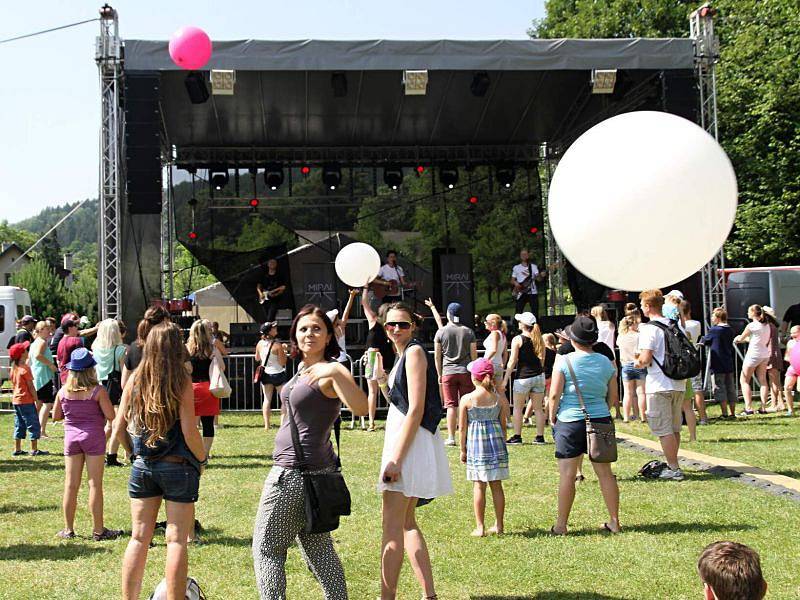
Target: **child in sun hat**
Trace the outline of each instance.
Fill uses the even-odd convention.
[[[63,504],[65,528],[56,535],[63,539],[75,538],[74,524],[78,493],[85,463],[89,481],[89,504],[93,522],[93,537],[95,541],[113,540],[121,535],[122,531],[107,529],[104,525],[103,510],[103,477],[106,443],[105,424],[114,420],[115,413],[107,392],[98,382],[95,368],[96,362],[88,349],[80,347],[72,351],[69,362],[65,364],[67,375],[65,383],[58,391],[54,406],[54,420],[65,419],[64,428],[65,482]]]
[[[14,344],[8,349],[11,365],[11,372],[10,376],[13,386],[12,403],[15,413],[15,424],[14,428],[15,448],[12,456],[18,456],[28,454],[20,448],[22,440],[26,438],[26,431],[30,432],[32,456],[46,455],[50,453],[38,449],[38,442],[41,430],[38,416],[35,405],[36,393],[32,373],[27,363],[30,342],[26,341]]]
[[[487,483],[491,489],[497,523],[488,532],[502,535],[504,528],[504,518],[505,498],[501,480],[509,478],[508,455],[506,444],[506,424],[509,417],[509,407],[502,395],[497,392],[494,383],[494,366],[490,360],[480,358],[468,364],[467,368],[471,375],[475,390],[461,397],[459,409],[459,423],[461,440],[461,462],[466,464],[467,479],[474,482],[473,487],[476,528],[471,534],[479,538],[485,535],[484,519]]]

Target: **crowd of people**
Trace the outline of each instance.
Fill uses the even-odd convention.
[[[685,478],[677,461],[684,419],[692,437],[696,408],[700,423],[707,422],[701,377],[678,380],[669,375],[670,338],[679,330],[692,344],[707,344],[715,396],[721,401],[723,418],[735,417],[734,344],[748,342],[741,382],[745,395],[745,416],[754,413],[745,385],[753,374],[762,385],[761,408],[766,409],[770,369],[778,369],[770,311],[757,305],[750,308],[751,321],[740,336],[733,337],[723,309],[714,310],[714,325],[703,337],[687,303],[677,292],[643,291],[638,305],[628,305],[617,329],[601,306],[578,316],[567,328],[543,335],[534,312],[516,313],[509,343],[509,325],[499,314],[486,315],[482,358],[475,332],[464,323],[459,303],[446,306],[446,323],[428,300],[438,324],[432,356],[419,343],[420,315],[403,302],[384,303],[377,312],[361,297],[370,330],[364,360],[371,362],[365,391],[354,379],[347,365],[345,326],[358,291],[352,291],[342,315],[309,304],[294,316],[287,345],[280,341],[275,320],[261,325],[254,379],[264,392],[264,428],[270,428],[272,393],[279,394],[281,415],[272,462],[257,509],[252,545],[256,582],[262,598],[285,598],[287,549],[295,541],[328,598],[347,598],[346,577],[329,531],[310,531],[308,523],[306,480],[309,475],[339,472],[341,465],[330,438],[345,405],[354,417],[367,417],[368,428],[374,430],[378,396],[388,401],[383,450],[375,484],[382,497],[381,598],[394,599],[405,555],[426,598],[436,598],[431,559],[415,510],[454,491],[446,447],[458,447],[467,480],[472,481],[476,537],[504,534],[505,495],[502,481],[509,479],[509,446],[522,444],[525,421],[535,427],[534,445],[544,444],[547,423],[551,428],[559,476],[557,512],[551,535],[566,536],[584,455],[589,452],[586,427],[612,424],[615,418],[645,421],[661,444],[666,464],[658,478],[678,481]],[[92,327],[67,313],[58,324],[24,317],[9,350],[15,414],[15,455],[25,454],[20,445],[29,432],[32,456],[47,454],[37,446],[50,418],[64,422],[65,479],[61,539],[75,538],[76,501],[85,465],[94,540],[117,539],[123,531],[107,528],[103,516],[103,469],[126,464],[119,460],[120,446],[132,465],[128,485],[132,515],[131,537],[123,560],[123,598],[139,598],[148,553],[162,501],[166,508],[166,588],[170,597],[183,597],[188,571],[188,544],[197,540],[194,507],[214,439],[221,400],[209,390],[214,369],[225,369],[219,327],[200,319],[193,324],[186,338],[165,309],[156,305],[145,312],[130,346],[124,343],[125,323],[109,318]],[[745,585],[766,591],[756,555],[744,546],[724,543],[705,550],[698,566],[709,597],[722,598],[722,587]],[[609,516],[600,529],[609,534],[621,533],[619,490],[610,462],[591,461]],[[783,402],[791,414],[796,373],[788,373]],[[484,526],[488,486],[496,516],[493,527]],[[623,381],[623,400],[619,402],[618,373]],[[731,568],[744,582],[731,582]],[[440,435],[440,419],[444,418],[446,437]],[[290,359],[297,367],[288,378]],[[779,379],[771,391],[781,393]]]

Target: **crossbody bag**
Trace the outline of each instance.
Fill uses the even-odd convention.
[[[339,527],[340,517],[351,515],[351,497],[345,481],[341,471],[341,462],[339,457],[340,429],[340,418],[334,424],[337,453],[335,470],[323,472],[309,472],[300,440],[299,432],[297,427],[291,402],[288,398],[291,394],[291,389],[286,402],[294,451],[299,463],[298,468],[301,472],[304,490],[304,502],[306,521],[304,530],[308,533],[321,533],[333,531]]]
[[[618,457],[614,420],[609,423],[596,423],[591,421],[585,405],[579,385],[569,357],[565,355],[566,362],[585,420],[587,447],[587,453],[592,462],[603,463],[611,463],[616,461]]]
[[[254,373],[253,380],[253,384],[266,383],[263,381],[266,363],[269,359],[270,353],[275,342],[276,341],[272,340],[269,345],[264,359],[257,367]]]

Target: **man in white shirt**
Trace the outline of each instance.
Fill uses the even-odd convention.
[[[381,303],[391,303],[401,301],[401,290],[406,283],[404,270],[397,263],[397,254],[395,250],[388,250],[386,257],[387,262],[380,269],[377,277],[375,283],[385,286],[387,290],[387,294],[383,297]]]
[[[527,302],[530,306],[531,311],[537,319],[538,317],[538,291],[536,283],[543,280],[546,275],[546,271],[540,272],[536,264],[530,262],[528,250],[523,248],[520,252],[520,263],[514,266],[512,270],[511,284],[513,289],[512,295],[516,303],[515,307],[517,315],[525,312],[525,306]]]
[[[660,478],[680,481],[684,479],[678,460],[682,423],[682,405],[686,387],[685,380],[674,380],[665,375],[659,365],[663,364],[665,355],[665,333],[657,326],[650,324],[642,324],[639,329],[639,355],[635,364],[635,368],[647,368],[646,384],[646,413],[648,426],[653,434],[658,437],[668,466],[661,473]],[[646,290],[640,293],[640,305],[643,315],[654,321],[667,325],[671,322],[662,315],[664,300],[661,290]]]

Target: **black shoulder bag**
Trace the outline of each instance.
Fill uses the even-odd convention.
[[[340,438],[340,418],[335,421],[334,428],[337,448],[336,469],[330,472],[310,473],[306,463],[291,403],[287,398],[286,402],[294,450],[299,462],[299,469],[302,475],[305,495],[305,509],[306,521],[304,530],[308,533],[321,533],[333,531],[339,527],[340,516],[346,516],[351,514],[351,499],[350,494],[341,471],[341,462],[338,455]]]
[[[106,380],[105,387],[109,395],[112,405],[118,405],[120,402],[122,394],[121,377],[121,373],[119,369],[119,363],[117,359],[116,350],[117,346],[113,347],[112,357],[113,367]]]

